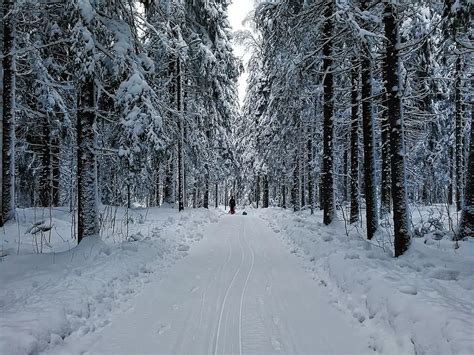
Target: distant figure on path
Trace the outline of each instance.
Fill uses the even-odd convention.
[[[229,203],[230,208],[230,212],[231,214],[235,214],[235,207],[236,205],[235,200],[233,196],[231,196]]]

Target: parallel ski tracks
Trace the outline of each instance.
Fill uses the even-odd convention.
[[[227,288],[222,301],[221,306],[219,318],[217,326],[215,345],[214,350],[214,354],[217,355],[220,337],[222,321],[223,316],[226,305],[227,299],[229,292],[233,285],[238,275],[239,274],[245,259],[244,254],[243,248],[240,235],[239,234],[238,240],[239,238],[239,244],[242,252],[241,261],[239,266],[235,272]],[[225,270],[225,266],[224,264],[224,268]]]
[[[242,355],[243,353],[242,330],[242,322],[243,304],[248,284],[251,275],[253,270],[254,265],[255,257],[253,249],[249,247],[249,245],[246,240],[246,231],[245,226],[246,224],[244,220],[243,227],[243,232],[245,244],[246,244],[248,249],[250,249],[251,255],[251,265],[245,281],[240,300],[239,315],[239,354]]]
[[[234,291],[236,296],[239,291],[237,287],[239,283],[236,283],[236,281],[245,268],[245,265],[250,264],[249,269],[243,279],[245,280],[240,290],[240,295],[238,298],[238,314],[234,315],[238,317],[238,331],[239,335],[238,342],[239,354],[243,354],[243,340],[242,336],[243,330],[243,324],[244,302],[247,288],[254,267],[255,259],[254,252],[247,242],[245,224],[244,222],[242,231],[238,236],[239,244],[241,252],[241,260],[239,266],[235,271],[231,280],[228,285],[222,301],[217,326],[214,350],[215,355],[219,354],[219,346],[221,343],[222,329],[224,325],[227,330],[227,324],[231,316],[227,315],[224,323],[223,321],[225,312],[228,310],[229,306],[228,300],[229,296]],[[223,346],[222,353],[226,353],[226,345],[224,341]],[[228,263],[224,264],[224,270],[225,268]]]

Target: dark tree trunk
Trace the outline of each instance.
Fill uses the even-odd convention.
[[[348,194],[348,189],[349,185],[348,181],[349,175],[349,149],[344,149],[343,156],[343,176],[342,197],[342,202],[346,203],[347,202]],[[345,141],[349,138],[347,134]]]
[[[51,192],[52,196],[51,201],[52,199],[52,206],[59,206],[60,202],[60,138],[54,135],[51,139],[51,155],[52,177],[52,188]]]
[[[2,150],[2,172],[1,211],[0,226],[10,219],[14,217],[14,173],[15,169],[14,164],[14,139],[15,131],[14,127],[15,117],[15,79],[13,50],[14,46],[14,37],[13,4],[13,0],[3,0],[3,56],[3,97]]]
[[[256,181],[255,193],[256,207],[257,208],[259,207],[260,197],[260,176],[258,173]]]
[[[172,153],[166,164],[164,173],[163,192],[163,202],[172,205],[175,203],[174,195],[173,180],[173,165],[174,167],[173,161],[174,157],[173,159]]]
[[[78,244],[85,237],[95,235],[99,233],[97,197],[97,180],[94,125],[95,123],[95,87],[93,78],[87,77],[82,84],[78,101],[77,124],[77,143],[78,147],[77,154],[77,177],[78,211]]]
[[[131,196],[132,198],[131,193],[131,184],[129,183],[127,183],[127,208],[130,209],[131,209],[132,205]]]
[[[308,204],[310,208],[311,214],[314,214],[314,189],[313,166],[313,139],[311,130],[309,130],[308,138],[307,143],[307,180],[308,200]]]
[[[182,70],[183,70],[180,59],[177,57],[176,64],[176,103],[178,115],[178,131],[179,135],[178,140],[178,201],[179,211],[184,211],[184,159],[183,155],[184,147],[184,117],[183,94],[183,85]]]
[[[438,186],[433,167],[432,152],[434,152],[436,144],[438,142],[436,122],[434,119],[432,98],[433,96],[431,89],[435,89],[434,85],[427,82],[426,78],[429,78],[430,74],[430,69],[429,71],[431,51],[430,41],[428,38],[423,45],[420,55],[420,68],[417,72],[417,82],[418,91],[422,97],[419,103],[421,113],[425,115],[429,115],[426,124],[424,125],[427,133],[427,153],[423,162],[424,178],[422,189],[422,202],[426,205],[430,205],[433,203],[436,192]]]
[[[399,57],[398,41],[399,37],[396,9],[388,0],[384,0],[385,9],[384,14],[385,36],[387,40],[387,44],[385,62],[385,88],[388,98],[388,116],[390,123],[391,168],[392,176],[391,178],[392,188],[395,257],[402,255],[408,248],[410,244],[410,221],[407,200],[405,159],[404,132],[400,93],[401,85],[399,75],[400,60]]]
[[[227,209],[228,193],[227,181],[225,181],[224,194],[224,205],[226,211]]]
[[[193,208],[197,208],[197,202],[198,192],[197,185],[196,181],[193,185],[192,203]]]
[[[283,184],[281,187],[282,199],[282,208],[286,209],[287,207],[287,201],[286,203],[287,197],[287,192],[286,185]]]
[[[359,218],[359,105],[359,75],[360,77],[358,65],[356,64],[352,69],[352,73],[351,112],[351,199],[350,222],[351,224],[357,222]]]
[[[471,112],[471,127],[470,138],[469,153],[466,174],[465,190],[464,199],[464,204],[461,216],[459,231],[459,238],[470,237],[474,237],[474,126],[473,128],[474,120],[474,112]]]
[[[455,162],[454,151],[452,147],[450,147],[449,150],[448,162],[449,166],[449,178],[450,176],[449,183],[447,189],[447,201],[448,205],[453,205],[454,199],[453,192],[454,174],[455,168],[454,170]]]
[[[160,206],[161,194],[160,195],[161,185],[160,181],[161,175],[161,171],[160,173],[161,166],[160,161],[158,157],[155,157],[155,161],[154,184],[154,193],[153,198],[154,202],[154,206]]]
[[[300,168],[299,160],[299,156],[297,152],[295,152],[294,164],[293,175],[293,182],[291,194],[292,202],[294,211],[300,211],[301,207],[301,201],[299,192],[300,184],[299,178],[300,176],[299,170]]]
[[[323,184],[321,180],[318,186],[319,196],[319,208],[322,212],[324,209],[324,193]],[[322,180],[322,176],[321,179]]]
[[[327,0],[325,7],[324,14],[326,18],[323,33],[324,40],[326,41],[323,47],[323,58],[324,56],[323,66],[324,78],[323,82],[324,92],[324,102],[323,107],[324,115],[323,132],[324,130],[323,149],[322,189],[323,195],[322,197],[324,214],[323,223],[328,226],[333,220],[335,211],[334,207],[333,174],[333,133],[334,129],[333,120],[334,109],[333,94],[333,73],[332,42],[331,38],[333,34],[333,0]]]
[[[42,126],[40,154],[40,161],[39,186],[39,201],[41,207],[51,207],[51,172],[51,141],[50,137],[51,137],[50,129],[51,131],[50,120],[45,112],[45,116],[42,121]]]
[[[178,169],[179,171],[180,159],[180,150],[179,146],[176,153],[173,148],[169,155],[168,163],[165,170],[163,194],[163,202],[173,206],[176,202],[175,180],[176,168],[175,164],[178,163]],[[168,75],[170,79],[168,87],[168,95],[169,107],[176,108],[178,104],[177,102],[179,95],[177,86],[178,84],[178,72],[179,58],[177,58],[173,55],[169,55]],[[181,127],[179,112],[177,118],[175,113],[169,111],[167,119],[171,122],[176,122],[178,127],[178,134],[177,139],[178,147],[181,143],[180,139]],[[153,11],[153,6],[148,5],[149,11]],[[176,157],[173,155],[177,153]],[[178,160],[176,163],[175,159]]]
[[[268,176],[266,175],[264,175],[263,180],[263,202],[262,207],[264,208],[268,208],[269,206],[269,185]]]
[[[363,43],[363,52],[361,60],[362,79],[361,80],[362,106],[363,135],[364,139],[364,182],[366,205],[367,237],[369,240],[373,238],[378,228],[379,221],[378,220],[377,193],[376,177],[375,138],[375,132],[373,111],[372,104],[372,65],[370,57],[370,49],[368,43]],[[367,9],[367,1],[363,0],[361,10]]]
[[[304,208],[306,203],[306,192],[305,190],[307,185],[305,180],[306,178],[306,174],[305,169],[307,166],[306,162],[307,158],[307,154],[305,154],[305,149],[306,147],[304,134],[306,133],[304,127],[303,129],[303,124],[300,119],[300,134],[298,147],[299,153],[299,160],[298,158],[299,166],[299,174],[298,178],[299,182],[299,188],[298,190],[300,202],[300,208]]]
[[[216,181],[215,186],[215,208],[218,208],[219,202],[218,198],[219,192],[219,185]]]
[[[203,203],[203,207],[207,209],[209,208],[209,202],[210,186],[209,169],[207,165],[206,166],[206,171],[204,185],[204,192]]]
[[[387,95],[384,91],[383,96],[382,123],[381,126],[381,154],[382,158],[381,187],[381,210],[382,214],[387,214],[391,212],[391,170],[390,135],[390,123],[388,118],[387,99]]]
[[[455,94],[455,165],[455,175],[456,205],[458,211],[462,210],[462,204],[463,196],[462,198],[463,176],[463,159],[464,155],[463,142],[463,124],[462,107],[461,86],[461,82],[462,60],[461,55],[458,55],[456,62]]]

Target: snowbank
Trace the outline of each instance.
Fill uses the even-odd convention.
[[[305,267],[319,283],[329,288],[334,297],[334,303],[345,311],[349,310],[362,325],[376,330],[371,340],[373,349],[381,353],[426,354],[474,354],[474,240],[460,242],[459,248],[455,249],[455,243],[447,239],[416,238],[407,254],[397,259],[393,258],[391,251],[380,247],[376,242],[371,243],[353,233],[346,236],[343,222],[336,222],[328,228],[322,224],[322,216],[319,212],[311,217],[308,212],[294,213],[278,209],[270,209],[257,212],[289,246],[291,252],[302,258]]]
[[[196,210],[179,213],[171,209],[132,210],[128,212],[122,209],[103,213],[104,232],[102,237],[86,238],[79,247],[70,248],[75,242],[70,239],[71,227],[65,210],[56,209],[48,220],[54,226],[52,234],[43,236],[44,249],[43,254],[35,253],[39,236],[34,237],[26,233],[37,220],[37,211],[30,210],[20,211],[18,222],[6,226],[2,239],[6,256],[0,260],[0,354],[30,354],[50,350],[63,343],[65,337],[70,340],[101,328],[108,324],[111,313],[126,310],[130,298],[149,282],[151,275],[168,267],[176,260],[184,256],[192,243],[203,238],[202,230],[206,223],[217,221],[216,213],[205,210]],[[107,213],[114,217],[107,221]]]

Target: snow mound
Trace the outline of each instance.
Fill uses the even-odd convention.
[[[0,266],[0,354],[33,354],[45,352],[55,353],[54,349],[66,342],[72,342],[88,333],[97,331],[107,325],[113,313],[122,311],[127,308],[131,298],[158,272],[167,268],[184,255],[181,250],[189,250],[193,240],[185,240],[180,228],[192,234],[202,236],[202,230],[213,216],[212,212],[202,210],[188,211],[178,214],[177,210],[169,209],[133,210],[127,211],[120,209],[115,220],[128,220],[127,230],[105,220],[101,237],[86,237],[78,247],[71,247],[76,243],[70,236],[71,227],[66,210],[54,211],[51,225],[56,226],[51,235],[43,234],[42,239],[51,240],[51,248],[44,249],[42,254],[35,252],[42,249],[35,246],[40,239],[26,238],[23,230],[32,230],[40,225],[47,225],[43,221],[35,226],[34,217],[39,211],[19,211],[20,234],[16,223],[7,224],[3,244],[14,245],[10,254],[3,257]],[[129,231],[128,237],[124,230]]]
[[[347,236],[343,223],[337,221],[327,228],[321,224],[322,216],[319,210],[313,217],[306,211],[297,214],[281,209],[269,209],[258,212],[261,218],[267,220],[272,229],[282,231],[274,236],[286,242],[290,253],[300,257],[304,267],[317,282],[323,280],[339,308],[352,314],[354,318],[374,332],[369,345],[375,352],[399,354],[474,354],[474,239],[459,242],[459,248],[448,238],[432,238],[433,243],[425,243],[426,238],[414,238],[408,252],[397,260],[392,256],[391,245],[363,239],[356,231]]]

